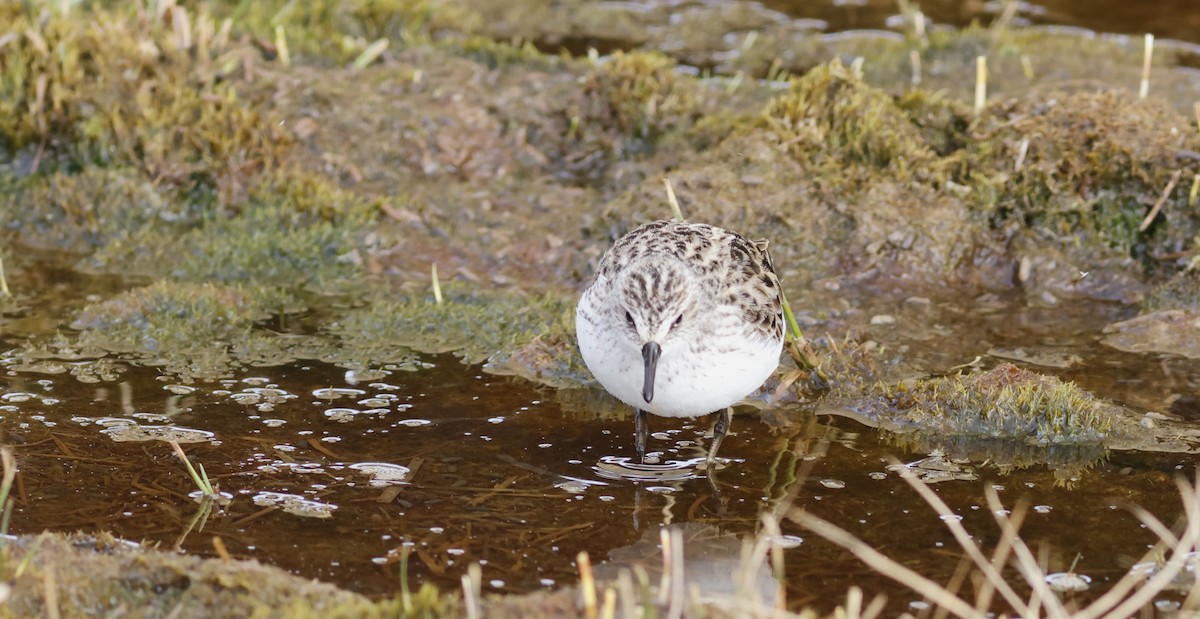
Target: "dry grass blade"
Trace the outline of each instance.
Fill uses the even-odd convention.
[[[1186,526],[1183,534],[1177,538],[1170,536],[1177,541],[1172,546],[1172,557],[1134,594],[1124,597],[1141,580],[1132,576],[1125,576],[1108,592],[1077,614],[1076,618],[1085,619],[1114,616],[1131,616],[1146,606],[1165,589],[1170,586],[1187,566],[1190,553],[1195,551],[1200,540],[1200,496],[1200,480],[1190,485],[1184,480],[1176,480],[1186,514]],[[1149,528],[1157,532],[1166,529],[1158,519],[1141,508],[1134,508],[1134,514]],[[1146,556],[1151,556],[1157,549],[1152,549]]]
[[[10,496],[12,487],[16,477],[17,469],[14,452],[11,446],[6,445],[0,448],[0,464],[3,477],[0,483],[0,535],[7,535],[13,507]]]
[[[1154,42],[1154,35],[1147,33],[1145,36],[1143,70],[1139,90],[1139,98],[1143,99],[1147,97],[1149,89],[1149,81],[1152,61]]]
[[[995,488],[989,486],[985,490],[985,498],[994,518],[1006,534],[1011,534],[1011,543],[1012,551],[1016,558],[1015,565],[1032,589],[1031,599],[1022,615],[1028,616],[1039,616],[1038,607],[1045,608],[1047,617],[1064,618],[1068,616],[1068,612],[1050,589],[1046,581],[1044,572],[1039,565],[1036,558],[1025,543],[1017,534],[1016,524],[1009,518]]]
[[[987,92],[987,62],[985,56],[978,56],[976,60],[976,75],[974,105],[974,114],[977,118],[982,112],[986,102]]]
[[[471,619],[476,619],[481,616],[481,599],[482,577],[481,566],[477,563],[473,563],[468,566],[467,573],[462,575],[462,582],[464,597],[464,605],[466,606],[467,616]]]
[[[364,69],[373,62],[388,49],[389,43],[389,39],[383,38],[376,41],[369,46],[353,61],[352,66],[357,69]]]
[[[997,571],[1007,563],[1012,549],[1012,544],[1024,520],[1027,511],[1027,503],[1019,502],[1008,516],[1008,520],[1013,526],[1006,529],[1002,529],[1000,538],[992,555],[991,566]],[[998,585],[1007,583],[1002,579],[985,578],[977,593],[975,607],[981,611],[990,607],[991,601]]]
[[[683,215],[671,182],[668,178],[664,178],[663,181],[666,189],[668,201],[675,219],[679,221],[685,221],[684,215]]]
[[[440,305],[443,303],[443,297],[436,263],[431,263],[431,284],[432,290],[435,300],[435,304]]]
[[[592,569],[589,554],[585,551],[581,551],[577,556],[577,565],[580,576],[580,582],[586,616],[593,619],[597,616],[597,599],[594,575]]]
[[[44,566],[43,577],[43,581],[46,616],[50,619],[57,619],[61,616],[59,607],[58,588],[56,581],[56,573],[52,564],[48,564]]]
[[[945,608],[958,617],[966,617],[982,619],[986,616],[961,599],[949,592],[939,584],[894,561],[843,529],[817,516],[802,510],[792,510],[789,514],[789,518],[831,542],[849,551],[873,569],[920,594],[933,604]]]
[[[993,561],[988,560],[963,527],[957,516],[944,501],[923,482],[914,476],[901,476],[942,519],[958,543],[982,572],[987,580],[1018,613],[1025,615],[1029,614],[1021,598],[1012,587],[1008,585],[998,570],[1000,566]],[[892,464],[899,464],[899,461],[893,459]]]
[[[985,487],[986,502],[1001,530],[1001,536],[991,559],[986,558],[946,504],[921,481],[905,476],[906,481],[939,514],[968,556],[945,588],[892,560],[841,528],[800,509],[788,513],[791,519],[831,542],[849,551],[873,569],[922,595],[937,608],[933,616],[987,617],[993,594],[998,592],[1019,616],[1085,619],[1133,616],[1147,608],[1167,588],[1175,585],[1200,545],[1200,481],[1190,483],[1180,478],[1177,483],[1185,511],[1186,526],[1179,536],[1146,510],[1135,507],[1131,509],[1145,527],[1160,537],[1160,543],[1142,558],[1146,562],[1167,546],[1171,547],[1171,556],[1148,580],[1132,573],[1118,580],[1110,590],[1082,609],[1071,612],[1051,589],[1039,560],[1017,533],[1026,513],[1024,505],[1018,504],[1011,513],[1005,509],[995,487]],[[986,578],[977,592],[974,607],[957,595],[957,590],[966,579],[972,563]],[[1000,569],[1011,561],[1031,590],[1030,598],[1024,601],[1003,578]],[[1200,583],[1193,583],[1181,609],[1190,610],[1200,604]],[[845,610],[855,617],[861,603],[850,595]]]

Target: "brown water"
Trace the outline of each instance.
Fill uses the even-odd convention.
[[[482,562],[485,590],[516,593],[575,584],[577,553],[586,549],[595,562],[650,558],[660,525],[688,523],[727,543],[713,552],[728,563],[738,557],[737,539],[760,531],[760,517],[793,490],[796,504],[847,529],[882,551],[936,581],[948,581],[958,561],[953,539],[943,523],[888,466],[888,457],[915,462],[930,454],[890,445],[880,434],[846,419],[814,416],[810,405],[739,414],[721,452],[729,461],[712,482],[694,466],[702,461],[709,420],[651,420],[651,450],[660,452],[660,463],[640,469],[630,464],[633,421],[563,411],[558,392],[487,374],[448,355],[426,357],[427,368],[360,382],[341,369],[313,362],[251,370],[224,381],[179,386],[153,368],[110,359],[117,374],[94,384],[71,376],[14,370],[7,355],[0,356],[0,426],[3,442],[16,445],[20,468],[14,532],[101,530],[211,556],[215,536],[238,558],[253,558],[372,595],[396,592],[399,556],[411,551],[412,579],[454,588],[469,563]],[[1124,507],[1139,504],[1169,523],[1181,513],[1172,476],[1194,469],[1191,456],[1114,452],[1066,488],[1043,466],[1009,472],[979,461],[961,464],[980,478],[940,482],[933,487],[985,546],[999,537],[982,492],[994,484],[1008,507],[1022,501],[1034,506],[1022,530],[1027,541],[1042,548],[1048,571],[1064,571],[1079,557],[1075,570],[1101,583],[1119,578],[1155,540]],[[868,291],[846,291],[855,312],[891,309],[905,328],[879,329],[870,335],[891,349],[907,346],[909,362],[943,369],[997,346],[1076,354],[1083,362],[1059,374],[1110,398],[1150,408],[1193,390],[1200,375],[1196,362],[1108,352],[1095,343],[1099,327],[1131,310],[1105,304],[1073,304],[1070,309],[1039,309],[992,297],[917,310]],[[894,611],[918,599],[869,570],[847,553],[785,520],[782,530],[796,546],[786,551],[788,604],[831,609],[851,584],[888,595]],[[165,442],[130,440],[167,434],[183,439],[189,457],[204,467],[231,501],[206,516],[190,494],[196,489]],[[105,289],[114,282],[45,269],[44,291]],[[372,482],[371,470],[400,476]]]
[[[729,460],[714,478],[699,470],[710,420],[650,420],[657,465],[633,467],[633,420],[579,410],[582,397],[488,374],[449,355],[423,357],[426,368],[359,381],[334,365],[310,362],[248,370],[224,381],[182,385],[151,367],[120,359],[56,359],[62,374],[15,369],[7,350],[19,344],[14,333],[53,335],[92,294],[101,299],[134,284],[111,277],[83,276],[53,259],[26,264],[19,285],[27,309],[0,316],[0,443],[16,445],[20,468],[12,532],[101,531],[212,557],[216,537],[238,558],[252,558],[375,596],[396,593],[399,557],[410,552],[411,579],[456,589],[469,563],[482,562],[485,591],[516,593],[574,585],[577,553],[586,549],[595,563],[653,560],[660,525],[686,523],[716,542],[714,563],[738,558],[738,539],[761,531],[760,518],[787,497],[934,581],[948,582],[961,555],[944,523],[889,466],[890,457],[910,463],[926,459],[932,450],[898,445],[880,433],[844,418],[817,415],[814,403],[738,413],[720,454]],[[847,290],[843,312],[796,306],[814,333],[842,334],[857,323],[856,337],[877,341],[917,372],[943,372],[980,356],[984,367],[998,364],[1005,349],[1078,359],[1068,367],[1030,366],[1137,409],[1169,411],[1195,420],[1200,363],[1168,356],[1123,354],[1099,345],[1097,336],[1106,324],[1134,315],[1134,308],[1075,301],[1047,309],[1019,298],[934,299],[930,304],[904,303],[909,291]],[[1173,478],[1194,473],[1194,456],[1118,451],[1097,460],[1070,485],[1044,465],[1010,471],[978,457],[959,465],[972,475],[932,486],[988,551],[1000,535],[984,499],[984,488],[994,486],[1009,507],[1023,501],[1032,507],[1021,533],[1043,556],[1047,571],[1074,569],[1102,586],[1119,578],[1156,540],[1125,508],[1136,503],[1171,524],[1181,512]],[[788,606],[831,610],[852,584],[888,596],[892,616],[918,598],[872,571],[851,555],[785,519],[782,530],[794,547],[785,551]],[[1122,1],[1050,3],[1022,12],[1032,23],[1071,24],[1106,31],[1200,41],[1200,4],[1179,0],[1130,13]],[[830,30],[885,27],[897,12],[892,1],[792,3],[765,3],[793,15],[826,20]],[[167,444],[153,436],[194,440],[183,445],[192,461],[203,465],[230,500],[210,513],[191,496],[196,489]],[[995,15],[988,3],[924,1],[920,6],[935,22],[961,24]],[[896,325],[862,328],[863,315],[895,315]],[[104,371],[82,373],[88,383],[69,373],[72,365]]]
[[[1138,35],[1151,33],[1159,37],[1200,43],[1200,4],[1190,0],[1155,0],[1136,2],[1121,0],[1043,0],[1039,2],[1020,2],[1013,23],[1020,25],[1061,25],[1081,27],[1099,32]],[[836,0],[832,2],[804,0],[764,0],[763,5],[795,17],[823,20],[831,31],[862,29],[888,29],[896,25],[900,12],[895,0]],[[976,22],[989,25],[1001,12],[1005,3],[1000,1],[964,0],[923,0],[910,3],[920,8],[933,24],[943,24],[961,27]]]

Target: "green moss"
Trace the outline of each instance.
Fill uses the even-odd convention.
[[[126,292],[104,301],[87,305],[77,316],[71,328],[84,330],[82,338],[85,343],[109,350],[155,354],[184,349],[210,342],[233,339],[244,335],[254,320],[264,317],[262,306],[241,289],[211,284],[190,284],[161,281],[151,285]]]
[[[776,133],[797,160],[820,166],[842,167],[849,161],[900,173],[934,164],[934,156],[918,129],[890,95],[863,82],[861,78],[836,60],[815,68],[794,82],[788,92],[772,100],[765,109],[762,119],[765,128]]]
[[[473,287],[451,284],[444,287],[444,302],[438,305],[430,294],[417,294],[398,300],[379,300],[363,309],[351,311],[330,330],[342,339],[348,349],[362,355],[362,365],[370,365],[392,361],[380,353],[400,346],[427,353],[456,352],[468,363],[478,363],[491,359],[492,363],[507,366],[510,373],[519,373],[518,366],[528,368],[528,373],[543,373],[549,378],[571,376],[578,382],[582,363],[574,346],[574,300],[555,293],[531,296],[513,292],[483,292]]]
[[[880,388],[885,401],[895,412],[896,418],[906,424],[915,424],[927,431],[936,431],[944,435],[961,435],[1009,439],[1044,445],[1100,443],[1113,427],[1113,418],[1105,403],[1069,382],[1021,369],[1011,364],[1002,364],[987,372],[929,379]]]
[[[427,0],[344,0],[336,2],[298,2],[294,0],[228,1],[213,4],[214,13],[218,19],[230,18],[234,32],[247,33],[266,41],[276,42],[276,27],[282,28],[290,54],[301,60],[317,61],[326,60],[341,64],[351,61],[376,40],[387,39],[397,46],[428,41],[432,36],[448,31],[468,34],[478,28],[479,17],[463,4]],[[278,54],[278,49],[272,49],[271,56]]]
[[[126,163],[143,169],[160,184],[227,186],[237,178],[274,165],[288,141],[275,119],[267,117],[255,102],[244,100],[229,80],[242,65],[218,54],[232,50],[219,46],[208,22],[198,15],[195,23],[172,11],[176,23],[118,15],[97,7],[91,11],[29,15],[19,10],[0,11],[0,32],[14,35],[0,53],[0,148],[27,153],[38,169]]]
[[[322,177],[307,177],[297,172],[264,177],[253,187],[239,214],[231,218],[215,217],[179,240],[182,250],[171,271],[173,276],[189,281],[241,282],[258,286],[274,286],[288,289],[319,288],[335,280],[351,277],[360,271],[361,256],[356,253],[367,228],[374,218],[374,207],[358,196],[341,190]]]
[[[1094,242],[1144,257],[1151,253],[1176,251],[1197,235],[1197,219],[1186,205],[1187,191],[1180,186],[1169,196],[1160,215],[1144,233],[1139,226],[1176,171],[1183,171],[1183,179],[1191,178],[1200,166],[1177,156],[1182,151],[1198,148],[1197,139],[1187,120],[1156,99],[1141,100],[1126,92],[1103,92],[1060,93],[1023,99],[986,117],[976,129],[987,138],[976,143],[974,151],[979,167],[972,176],[981,206],[995,224],[1011,219],[1053,237],[1070,236],[1085,242]]]
[[[0,209],[0,228],[19,235],[23,244],[78,253],[89,253],[102,247],[135,243],[146,235],[161,231],[182,231],[197,221],[202,213],[195,203],[180,199],[177,193],[153,182],[139,170],[127,167],[89,167],[76,174],[60,171],[21,178],[0,176],[0,192],[5,195],[10,208]]]
[[[952,157],[962,152],[971,143],[970,126],[973,120],[969,106],[951,99],[940,91],[936,92],[914,89],[906,91],[894,100],[895,106],[907,116],[909,121],[917,128],[923,142],[940,157]]]
[[[483,37],[468,37],[461,40],[452,40],[447,45],[451,50],[492,68],[496,68],[511,65],[522,65],[530,68],[546,70],[554,67],[560,62],[560,58],[542,53],[532,42],[505,42]]]
[[[255,328],[255,323],[266,319],[291,298],[277,289],[214,284],[180,283],[163,280],[86,306],[77,313],[70,327],[79,330],[77,337],[64,345],[73,350],[99,350],[117,353],[122,358],[157,367],[164,373],[178,376],[182,380],[228,376],[234,369],[250,365],[276,365],[302,358],[324,358],[337,347],[333,343],[312,338],[278,336]],[[35,350],[29,354],[35,360],[38,356]]]
[[[602,129],[613,130],[626,138],[626,144],[635,152],[651,147],[658,138],[671,131],[691,124],[699,115],[700,93],[696,80],[678,73],[675,61],[664,55],[651,52],[616,53],[599,64],[585,79],[583,87],[586,103],[580,119],[584,130],[593,130],[595,125]]]
[[[364,596],[251,561],[229,561],[154,550],[145,545],[128,543],[104,533],[93,537],[47,533],[37,536],[23,536],[7,541],[0,551],[0,565],[12,590],[0,610],[0,617],[48,616],[49,610],[45,593],[51,570],[59,588],[54,611],[65,618],[120,614],[130,608],[138,608],[138,616],[349,618],[381,619],[399,617],[429,618],[461,616],[460,599],[440,593],[432,585],[424,584],[405,600],[396,597],[373,601]]]

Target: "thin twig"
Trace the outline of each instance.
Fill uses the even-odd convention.
[[[974,115],[977,117],[981,114],[986,102],[987,90],[987,62],[985,56],[978,56],[976,60],[976,76],[974,106]]]
[[[1166,202],[1181,176],[1183,170],[1176,170],[1173,174],[1159,199],[1156,202],[1138,227],[1139,232],[1144,232],[1151,224]]]
[[[1132,616],[1169,586],[1186,567],[1191,553],[1194,549],[1200,532],[1200,515],[1194,505],[1197,499],[1197,489],[1177,481],[1187,515],[1187,525],[1184,533],[1180,538],[1184,543],[1174,547],[1171,558],[1164,564],[1155,575],[1142,584],[1141,588],[1115,606],[1112,605],[1121,598],[1132,588],[1133,582],[1126,586],[1122,586],[1127,579],[1120,579],[1112,589],[1075,616],[1076,619],[1091,619],[1114,616]],[[1158,520],[1147,512],[1135,513],[1149,529]]]

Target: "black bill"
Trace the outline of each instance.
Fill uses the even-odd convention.
[[[659,357],[661,353],[661,348],[659,344],[655,342],[647,342],[642,348],[642,353],[645,370],[643,392],[643,397],[647,403],[651,402],[654,396],[654,385],[657,365]]]

